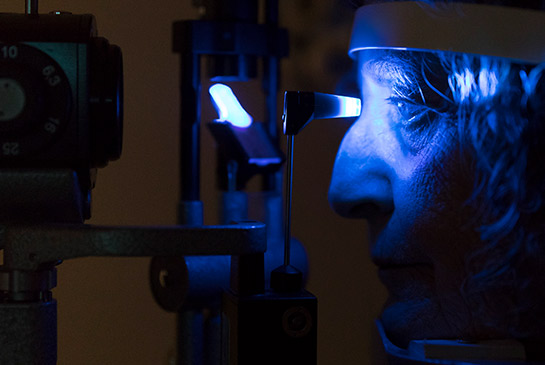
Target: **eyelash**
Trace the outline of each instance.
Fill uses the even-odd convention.
[[[432,108],[428,107],[408,98],[395,96],[388,98],[388,102],[395,107],[400,116],[397,128],[401,136],[412,153],[416,153],[427,144],[425,143],[430,140],[437,120],[441,113]]]
[[[430,113],[435,113],[435,110],[423,105],[419,104],[412,100],[404,97],[391,97],[387,99],[389,103],[395,106],[401,117],[401,127],[410,132],[417,132],[430,126],[431,122]]]

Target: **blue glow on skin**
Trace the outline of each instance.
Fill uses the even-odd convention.
[[[230,123],[234,126],[242,128],[248,128],[252,123],[253,119],[243,108],[229,86],[222,84],[214,84],[209,89],[212,100],[219,117],[216,121],[219,122],[226,122]]]
[[[400,116],[395,105],[393,105],[388,100],[392,95],[392,90],[390,86],[385,85],[370,77],[367,77],[362,79],[362,90],[365,92],[362,98],[364,101],[360,116],[356,123],[367,124],[351,130],[352,138],[367,142],[347,145],[346,153],[351,156],[362,155],[362,149],[367,150],[375,155],[382,156],[388,163],[395,168],[399,178],[405,179],[409,176],[412,169],[412,164],[406,162],[407,149],[403,141],[398,136],[397,130],[394,126],[394,122],[399,122]]]
[[[473,227],[469,227],[468,218],[476,214],[465,204],[473,189],[473,181],[465,172],[452,123],[442,123],[441,119],[421,119],[419,109],[412,113],[413,104],[404,102],[403,96],[408,97],[404,85],[407,76],[399,66],[388,61],[374,65],[362,50],[359,55],[363,104],[361,114],[344,137],[336,158],[329,193],[330,205],[344,217],[366,219],[368,238],[372,260],[378,266],[380,279],[389,292],[389,298],[380,317],[387,334],[396,345],[406,346],[411,339],[436,338],[463,338],[477,319],[472,317],[460,289],[465,278],[464,260],[470,250],[481,242]],[[462,88],[484,87],[491,93],[498,86],[492,77],[486,81],[469,83],[470,77],[463,72],[455,81]],[[415,124],[422,123],[427,132],[422,134]]]

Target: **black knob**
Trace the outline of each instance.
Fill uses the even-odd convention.
[[[121,49],[117,46],[111,44],[104,38],[98,37],[91,40],[90,49],[90,73],[89,77],[90,95],[90,122],[91,164],[95,167],[103,167],[110,161],[117,159],[121,156],[123,127],[123,66]]]

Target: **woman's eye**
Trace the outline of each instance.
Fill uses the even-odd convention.
[[[409,99],[395,97],[388,100],[390,104],[394,106],[398,114],[398,118],[396,118],[396,125],[401,137],[412,152],[416,152],[424,146],[431,136],[434,129],[433,127],[435,118],[438,116],[434,110],[424,105],[419,104]]]
[[[418,120],[425,114],[429,111],[422,107],[423,106],[418,106],[410,103],[398,101],[396,105],[402,119],[402,123],[406,126],[410,126],[410,124]]]
[[[389,102],[394,105],[397,110],[399,114],[399,121],[402,127],[408,130],[417,130],[421,128],[426,126],[430,122],[429,115],[432,111],[431,109],[423,105],[416,104],[415,102],[408,99],[396,98],[390,98]]]

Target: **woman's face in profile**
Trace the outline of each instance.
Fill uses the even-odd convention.
[[[468,303],[461,290],[466,275],[464,262],[466,255],[481,245],[472,209],[467,203],[474,185],[474,178],[463,163],[454,125],[422,102],[426,97],[408,88],[404,89],[408,75],[404,74],[403,66],[390,59],[380,59],[380,51],[369,53],[363,50],[360,54],[362,113],[345,136],[337,154],[329,193],[331,205],[341,215],[352,218],[363,218],[367,220],[372,261],[377,265],[380,279],[388,289],[389,297],[381,315],[381,320],[389,337],[395,344],[405,347],[411,339],[454,338],[479,338],[484,332],[488,336],[503,335],[486,333],[486,318],[472,318]]]

